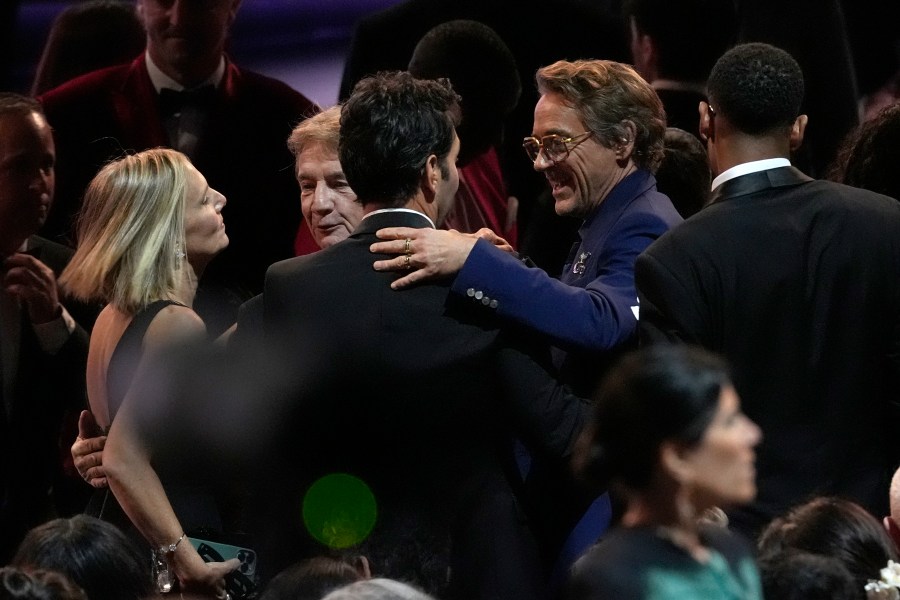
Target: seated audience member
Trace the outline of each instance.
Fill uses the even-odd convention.
[[[24,569],[6,566],[0,569],[0,600],[94,600],[83,591],[61,574],[53,571]]]
[[[897,168],[896,158],[900,153],[900,100],[882,110],[873,118],[865,122],[848,135],[838,151],[837,158],[828,176],[831,180],[883,194],[900,200],[900,173]]]
[[[711,174],[706,150],[699,140],[685,131],[668,126],[665,133],[665,151],[663,159],[655,174],[658,190],[669,197],[679,214],[686,219],[700,210],[708,203],[710,195]]]
[[[415,77],[427,79],[448,78],[461,98],[462,119],[458,128],[460,143],[459,169],[460,183],[455,202],[445,220],[444,227],[466,233],[473,233],[484,227],[505,238],[512,246],[516,246],[515,201],[510,202],[496,149],[503,139],[504,122],[517,104],[522,91],[515,59],[507,46],[492,28],[476,21],[456,20],[441,24],[429,31],[416,46],[407,70]]]
[[[430,596],[405,583],[388,579],[378,578],[354,583],[332,592],[322,598],[322,600],[436,600]]]
[[[145,48],[145,32],[132,4],[118,0],[90,0],[70,5],[57,15],[53,22],[36,71],[30,94],[39,95],[85,73],[130,61]]]
[[[799,551],[791,551],[760,562],[759,566],[764,596],[767,600],[860,600],[865,597],[864,590],[858,587],[853,577],[845,566],[835,558]]]
[[[356,565],[342,559],[323,556],[306,560],[281,572],[270,581],[261,595],[259,600],[319,600],[329,592],[345,585],[371,577],[366,559],[359,556]]]
[[[11,563],[24,569],[46,569],[63,573],[86,592],[90,600],[139,600],[152,592],[148,556],[114,525],[86,515],[78,515],[67,519],[56,519],[32,529],[26,536]]]
[[[864,597],[863,590],[868,581],[879,579],[881,569],[885,568],[890,560],[898,561],[898,554],[891,539],[875,518],[859,505],[851,501],[833,497],[820,497],[792,509],[785,515],[774,520],[763,530],[758,543],[759,560],[776,560],[787,552],[801,551],[834,558],[846,567],[853,577],[860,598]]]
[[[107,164],[88,186],[79,227],[79,247],[59,281],[77,298],[107,301],[92,333],[87,375],[88,400],[97,423],[109,434],[103,452],[103,465],[111,490],[97,490],[87,512],[119,525],[154,552],[155,578],[162,592],[180,580],[182,590],[215,593],[224,587],[224,576],[239,564],[237,560],[205,564],[192,545],[184,542],[185,531],[202,527],[223,530],[214,496],[198,483],[168,479],[169,489],[164,489],[156,470],[152,441],[138,425],[139,416],[161,400],[149,394],[153,362],[175,347],[205,338],[205,324],[191,308],[199,280],[210,261],[229,244],[221,213],[227,199],[212,188],[182,152],[155,148]]]
[[[756,492],[753,449],[760,440],[760,431],[740,410],[740,403],[724,364],[710,353],[689,347],[664,345],[642,350],[625,357],[610,373],[595,397],[595,415],[576,453],[575,467],[594,480],[609,482],[610,487],[626,504],[620,526],[609,533],[574,565],[566,596],[568,600],[615,598],[705,598],[761,598],[760,583],[750,548],[724,528],[697,523],[704,511],[714,506],[738,504],[752,500]]]
[[[61,493],[62,468],[58,450],[61,426],[66,412],[84,409],[84,373],[88,351],[88,334],[80,324],[88,327],[93,317],[86,309],[80,315],[70,298],[63,298],[56,279],[71,257],[71,250],[36,235],[44,222],[54,200],[56,155],[52,132],[38,102],[18,94],[0,93],[0,564],[4,564],[29,528],[56,516],[66,494]],[[83,510],[84,499],[68,510]]]

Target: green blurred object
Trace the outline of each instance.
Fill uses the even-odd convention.
[[[374,495],[366,484],[360,479],[349,474],[337,473],[324,476],[311,485],[304,498],[302,511],[304,523],[307,529],[314,538],[331,548],[340,549],[356,545],[363,541],[371,532],[377,519],[377,507]]]

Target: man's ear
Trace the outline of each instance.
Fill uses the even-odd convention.
[[[673,441],[666,441],[661,444],[659,452],[660,462],[663,472],[676,481],[683,484],[688,482],[693,479],[693,469],[687,460],[688,450],[684,445]]]
[[[808,120],[808,116],[804,114],[800,114],[795,120],[791,127],[790,138],[790,148],[791,152],[796,151],[802,144]]]
[[[715,131],[715,123],[713,114],[708,103],[704,101],[700,101],[698,108],[700,118],[699,123],[699,133],[704,140],[709,140],[714,139]]]
[[[422,172],[422,181],[421,185],[427,199],[431,201],[434,199],[439,180],[441,176],[440,162],[437,156],[432,153],[427,159]]]
[[[614,145],[617,160],[621,162],[627,162],[633,156],[635,145],[636,132],[637,128],[633,121],[629,120],[625,120],[621,122],[626,133],[620,138],[615,140]]]

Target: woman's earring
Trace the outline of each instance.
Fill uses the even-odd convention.
[[[175,250],[175,254],[176,258],[181,259],[185,259],[186,255],[182,250],[180,245],[176,245]]]

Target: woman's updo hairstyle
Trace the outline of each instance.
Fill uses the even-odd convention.
[[[581,447],[583,456],[575,458],[582,476],[605,487],[611,484],[637,490],[644,489],[650,481],[659,459],[659,451],[663,441],[672,440],[691,446],[699,442],[714,416],[722,389],[731,385],[726,364],[716,356],[702,349],[681,345],[656,345],[629,354],[622,358],[610,372],[596,394],[594,415],[586,433],[586,442]]]

